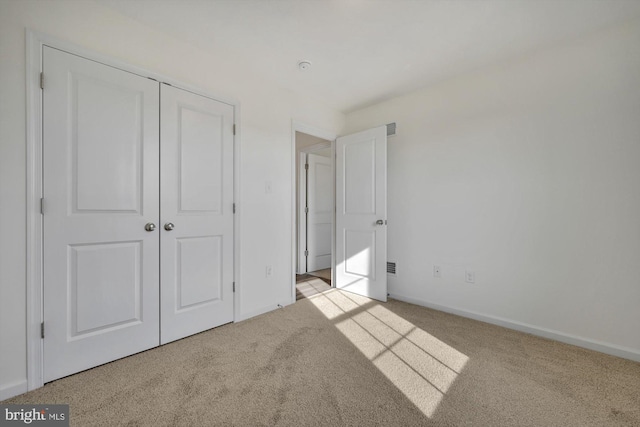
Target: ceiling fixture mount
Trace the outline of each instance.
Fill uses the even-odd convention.
[[[298,67],[301,71],[305,71],[311,68],[311,62],[307,60],[303,60],[298,62]]]

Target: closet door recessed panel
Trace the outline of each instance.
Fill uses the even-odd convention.
[[[179,214],[200,213],[211,213],[220,214],[222,206],[223,176],[223,133],[224,117],[218,114],[199,110],[192,106],[180,105],[178,109],[179,119],[178,149],[180,158],[178,175],[179,181]]]
[[[69,77],[71,90],[70,135],[72,139],[72,201],[72,212],[77,213],[100,213],[104,212],[139,213],[141,204],[143,129],[143,93],[136,89],[114,84],[110,82],[81,74],[71,73]]]

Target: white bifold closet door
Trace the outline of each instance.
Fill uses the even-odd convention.
[[[43,47],[43,67],[46,85],[43,94],[43,215],[44,381],[49,381],[105,363],[233,320],[233,153],[233,107],[115,68],[49,47]]]
[[[233,106],[163,84],[161,88],[161,277],[161,344],[233,321]]]
[[[159,231],[145,231],[146,223],[157,223],[159,218],[159,91],[157,82],[45,46],[42,59],[47,85],[43,95],[44,283],[44,380],[49,381],[159,345]]]

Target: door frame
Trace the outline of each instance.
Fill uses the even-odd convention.
[[[291,221],[292,225],[291,246],[291,303],[296,303],[296,274],[298,258],[298,251],[296,250],[298,242],[298,234],[296,218],[299,198],[296,189],[296,173],[300,159],[296,155],[296,131],[329,141],[331,148],[333,185],[335,189],[335,141],[338,135],[336,133],[323,129],[315,127],[299,120],[292,120],[291,143],[291,177],[292,187],[291,192],[292,196]],[[332,283],[334,283],[335,257],[335,212],[332,219],[331,254]],[[324,146],[317,149],[326,148],[326,144],[321,144]],[[334,192],[334,209],[335,207],[335,191]]]
[[[160,82],[165,82],[181,89],[231,105],[234,110],[234,122],[236,126],[236,132],[234,136],[234,201],[237,209],[234,218],[234,277],[237,292],[234,293],[234,321],[237,320],[241,302],[239,292],[241,287],[240,264],[241,223],[240,182],[241,129],[240,104],[238,100],[217,95],[206,90],[177,81],[167,76],[134,66],[114,57],[102,54],[46,34],[26,29],[26,191],[27,195],[26,206],[26,327],[27,383],[25,392],[44,386],[44,363],[43,340],[40,335],[44,312],[43,289],[44,284],[43,269],[43,231],[40,201],[43,193],[42,120],[42,92],[40,86],[40,74],[42,70],[42,51],[44,45]]]

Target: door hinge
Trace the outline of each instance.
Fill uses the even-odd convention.
[[[44,212],[44,198],[40,198],[40,212],[43,216]]]
[[[305,170],[308,170],[309,169],[309,165],[307,162],[305,165]]]
[[[307,207],[305,207],[305,213],[308,213],[309,212],[309,208]]]
[[[307,250],[305,250],[304,255],[306,257],[308,257],[309,253],[309,251]]]
[[[236,135],[236,124],[233,124],[233,135]]]
[[[40,85],[41,89],[44,89],[44,74],[42,71],[40,74]]]
[[[235,282],[233,282],[232,287],[234,294],[235,292]]]
[[[234,203],[233,202],[232,209],[233,214],[237,213],[236,212],[236,204]]]
[[[41,339],[44,339],[45,337],[45,335],[44,330],[45,332],[44,326],[44,322],[42,322],[41,325]]]

